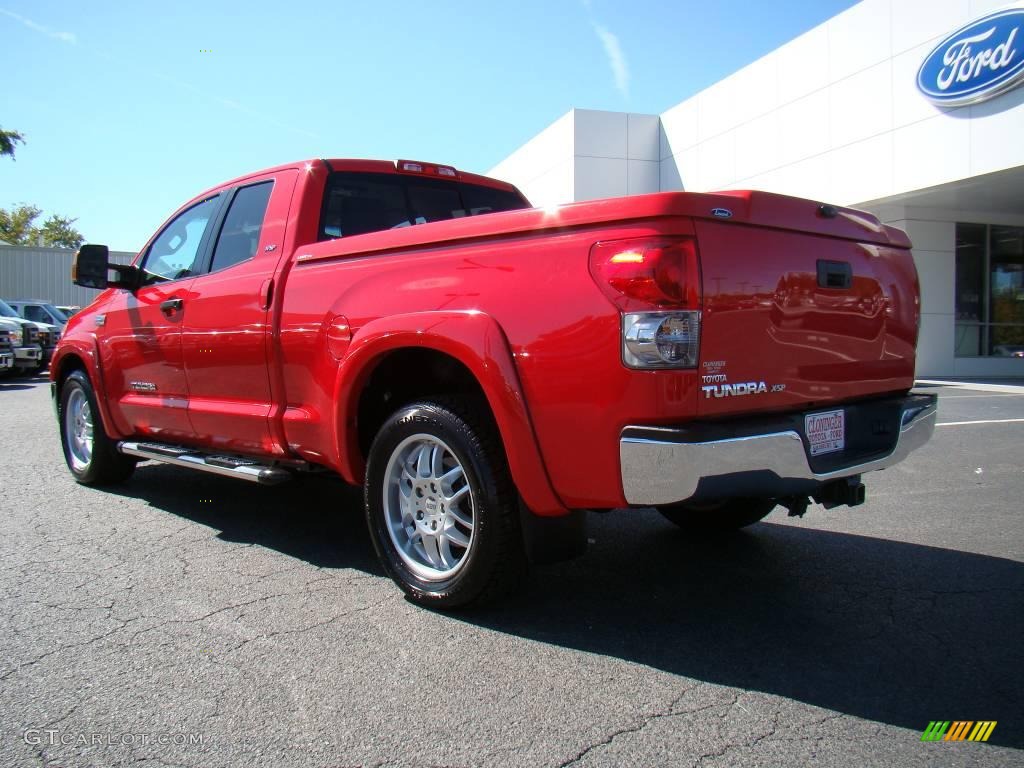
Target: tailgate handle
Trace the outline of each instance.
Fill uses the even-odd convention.
[[[819,287],[833,289],[848,289],[852,287],[852,267],[848,262],[824,260],[817,260],[817,282]]]

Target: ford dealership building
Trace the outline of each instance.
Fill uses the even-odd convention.
[[[911,235],[922,291],[922,319],[918,363],[918,376],[1024,376],[1024,6],[978,0],[866,0],[659,115],[573,109],[488,172],[514,183],[537,205],[670,190],[762,189],[867,209]]]

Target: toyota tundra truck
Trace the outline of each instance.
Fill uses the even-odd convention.
[[[303,473],[327,471],[363,488],[365,515],[374,546],[385,570],[414,602],[446,608],[490,601],[515,587],[528,565],[578,555],[585,545],[584,511],[654,507],[679,526],[698,532],[752,525],[779,505],[799,515],[813,502],[828,508],[864,502],[863,474],[891,467],[930,439],[937,414],[935,397],[912,393],[920,309],[918,282],[906,235],[857,210],[751,190],[705,194],[670,192],[534,209],[512,185],[432,163],[316,159],[266,170],[208,189],[173,213],[128,266],[110,263],[105,246],[86,245],[77,253],[72,277],[78,285],[106,290],[69,321],[49,369],[60,437],[69,469],[77,482],[96,485],[125,481],[143,459],[270,485]]]

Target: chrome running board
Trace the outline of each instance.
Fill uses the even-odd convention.
[[[218,475],[237,478],[265,485],[275,485],[292,478],[292,473],[283,467],[262,462],[256,459],[203,452],[196,449],[157,443],[130,441],[120,441],[117,449],[123,454],[177,466],[185,467]]]

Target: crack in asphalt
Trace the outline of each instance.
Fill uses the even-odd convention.
[[[734,750],[751,748],[777,734],[779,730],[779,720],[782,712],[778,708],[772,714],[772,724],[768,731],[747,741],[739,742],[726,742],[721,749],[716,750],[702,754],[693,764],[693,768],[699,768],[706,760],[725,756]],[[812,722],[799,724],[798,728],[802,730],[808,729],[833,720],[843,719],[844,715],[840,713],[832,713]],[[805,742],[811,739],[818,744],[825,736],[808,737],[801,735],[794,738],[778,739],[771,739],[775,741],[794,741]]]
[[[236,645],[223,651],[224,655],[234,653],[250,643],[262,640],[266,640],[283,635],[302,634],[320,627],[326,626],[346,617],[375,608],[398,599],[398,595],[390,595],[373,603],[344,611],[333,616],[323,621],[319,621],[303,627],[262,633],[254,637],[245,639]],[[258,659],[267,654],[261,654]]]
[[[84,647],[91,645],[107,638],[125,629],[132,622],[140,619],[136,617],[121,622],[120,626],[83,642],[73,643],[67,644],[46,652],[28,661],[16,666],[12,669],[0,676],[0,682],[5,681],[22,670],[35,665],[47,658],[62,652]]]
[[[665,709],[644,714],[639,723],[623,727],[612,732],[600,740],[589,745],[580,751],[573,757],[559,764],[558,768],[565,768],[578,763],[593,751],[609,745],[617,738],[628,734],[640,732],[653,722],[667,718],[684,716],[726,705],[720,702],[691,710],[676,712],[675,708],[689,692],[704,684],[699,682],[686,688],[673,699]]]

